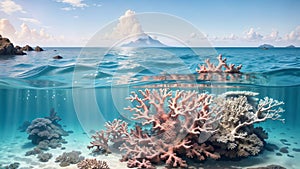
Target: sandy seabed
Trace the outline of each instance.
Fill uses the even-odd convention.
[[[26,152],[33,149],[34,147],[28,139],[26,133],[16,132],[15,136],[6,140],[0,139],[0,163],[3,167],[15,162],[21,163],[19,169],[31,168],[34,169],[55,169],[60,168],[69,169],[73,169],[77,168],[76,163],[66,167],[60,167],[59,163],[55,163],[55,159],[64,152],[80,151],[82,156],[86,158],[95,158],[98,160],[106,161],[108,165],[111,169],[120,169],[127,168],[126,162],[120,162],[121,154],[115,153],[104,155],[93,156],[87,146],[91,140],[84,132],[75,132],[64,138],[68,143],[61,146],[66,148],[63,151],[61,148],[53,149],[46,151],[54,156],[47,162],[40,162],[35,155],[25,156]],[[292,150],[294,148],[300,148],[300,135],[296,130],[286,129],[279,129],[273,130],[269,134],[269,138],[265,141],[277,145],[279,148],[284,147],[288,147],[288,153],[281,153],[282,157],[275,154],[280,153],[278,149],[272,152],[266,150],[257,156],[245,158],[237,161],[213,160],[206,160],[208,161],[193,164],[189,163],[189,168],[208,169],[213,169],[248,168],[265,166],[273,164],[280,165],[289,169],[300,169],[300,153]],[[287,140],[288,146],[280,141],[282,139]],[[163,166],[157,166],[158,169],[166,168]]]

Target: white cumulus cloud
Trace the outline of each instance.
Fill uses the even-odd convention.
[[[9,20],[5,19],[1,19],[0,22],[0,33],[3,37],[7,37],[8,38],[15,44],[23,45],[27,44],[36,45],[34,44],[42,45],[47,43],[54,42],[61,40],[60,38],[55,38],[55,37],[48,34],[44,29],[40,29],[40,30],[30,28],[27,24],[24,23],[20,25],[19,29],[15,29],[15,27],[11,24]]]
[[[38,20],[33,18],[18,18],[22,21],[32,23],[38,25],[42,23]]]
[[[3,36],[10,37],[14,37],[16,32],[15,28],[14,27],[9,21],[10,20],[4,19],[0,19],[0,34]]]
[[[111,39],[119,39],[127,37],[127,36],[144,34],[144,32],[141,25],[136,17],[135,12],[131,10],[127,10],[124,15],[123,15],[118,19],[118,23],[116,27],[113,29],[112,33],[107,35],[106,38]]]
[[[247,32],[246,30],[246,34],[244,38],[247,40],[252,41],[260,40],[263,39],[263,35],[260,34],[253,29],[255,28],[250,28]]]
[[[23,9],[21,5],[18,4],[11,0],[2,0],[4,1],[0,2],[0,10],[9,15],[15,12],[19,12],[26,13]]]
[[[89,6],[87,4],[83,3],[83,0],[57,0],[57,2],[60,2],[68,4],[72,6],[73,7],[81,8]]]
[[[226,36],[223,37],[222,40],[237,40],[240,38],[238,36],[232,33],[230,35]]]
[[[300,41],[300,26],[297,26],[297,27],[285,36],[285,39],[289,41]]]
[[[282,40],[282,37],[279,36],[279,31],[275,30],[273,30],[269,35],[265,35],[263,39],[264,40],[270,41],[273,42],[277,42]]]

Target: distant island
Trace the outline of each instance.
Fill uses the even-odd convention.
[[[290,46],[286,46],[286,48],[297,48],[293,45],[288,45]]]
[[[259,48],[265,49],[274,48],[274,46],[269,44],[262,44],[264,45],[260,45]]]
[[[168,46],[162,43],[158,40],[154,39],[148,35],[147,34],[143,34],[139,36],[138,36],[136,40],[131,41],[128,43],[121,45],[121,47],[166,47]]]

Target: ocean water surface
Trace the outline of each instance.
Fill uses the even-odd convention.
[[[288,146],[288,153],[280,153],[278,149],[273,152],[264,151],[257,156],[235,161],[218,161],[219,167],[240,168],[273,164],[277,164],[289,168],[299,168],[300,153],[292,149],[300,149],[300,95],[300,48],[272,48],[265,50],[258,48],[127,48],[45,48],[44,52],[27,52],[28,55],[7,57],[0,57],[0,148],[0,164],[4,166],[16,162],[20,162],[20,167],[39,168],[56,168],[55,158],[64,151],[80,150],[85,157],[93,157],[90,150],[86,149],[90,142],[93,131],[103,129],[105,122],[117,119],[124,119],[133,127],[135,123],[131,118],[131,114],[123,109],[131,104],[126,98],[133,91],[151,89],[167,88],[171,90],[195,90],[199,92],[206,92],[216,95],[229,91],[250,91],[259,93],[259,98],[270,97],[285,103],[282,107],[285,111],[282,115],[286,123],[270,120],[260,124],[269,134],[269,138],[265,141],[276,145],[280,148]],[[53,158],[46,163],[40,162],[35,158],[30,158],[24,154],[34,147],[27,138],[27,134],[18,130],[24,121],[31,121],[36,118],[48,116],[52,107],[61,118],[60,124],[69,132],[69,136],[65,137],[68,143],[62,146],[66,149],[48,150],[53,153]],[[227,63],[242,64],[241,74],[213,74],[209,76],[202,76],[196,72],[199,64],[204,64],[206,58],[217,64],[217,54],[222,54],[223,58],[227,58]],[[117,165],[120,154],[115,159],[101,155],[98,159],[106,159],[112,168],[121,167]],[[202,164],[204,168],[215,165],[211,160]],[[52,59],[59,54],[63,59]],[[125,162],[122,167],[127,167]]]

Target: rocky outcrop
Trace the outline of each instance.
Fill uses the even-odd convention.
[[[23,51],[33,51],[34,50],[31,46],[27,45],[23,47],[22,50]]]
[[[35,51],[37,52],[44,51],[41,47],[37,46],[36,46],[34,50]]]
[[[23,55],[27,54],[23,52],[17,48],[14,47],[13,42],[12,44],[8,38],[3,38],[0,34],[0,55]]]

